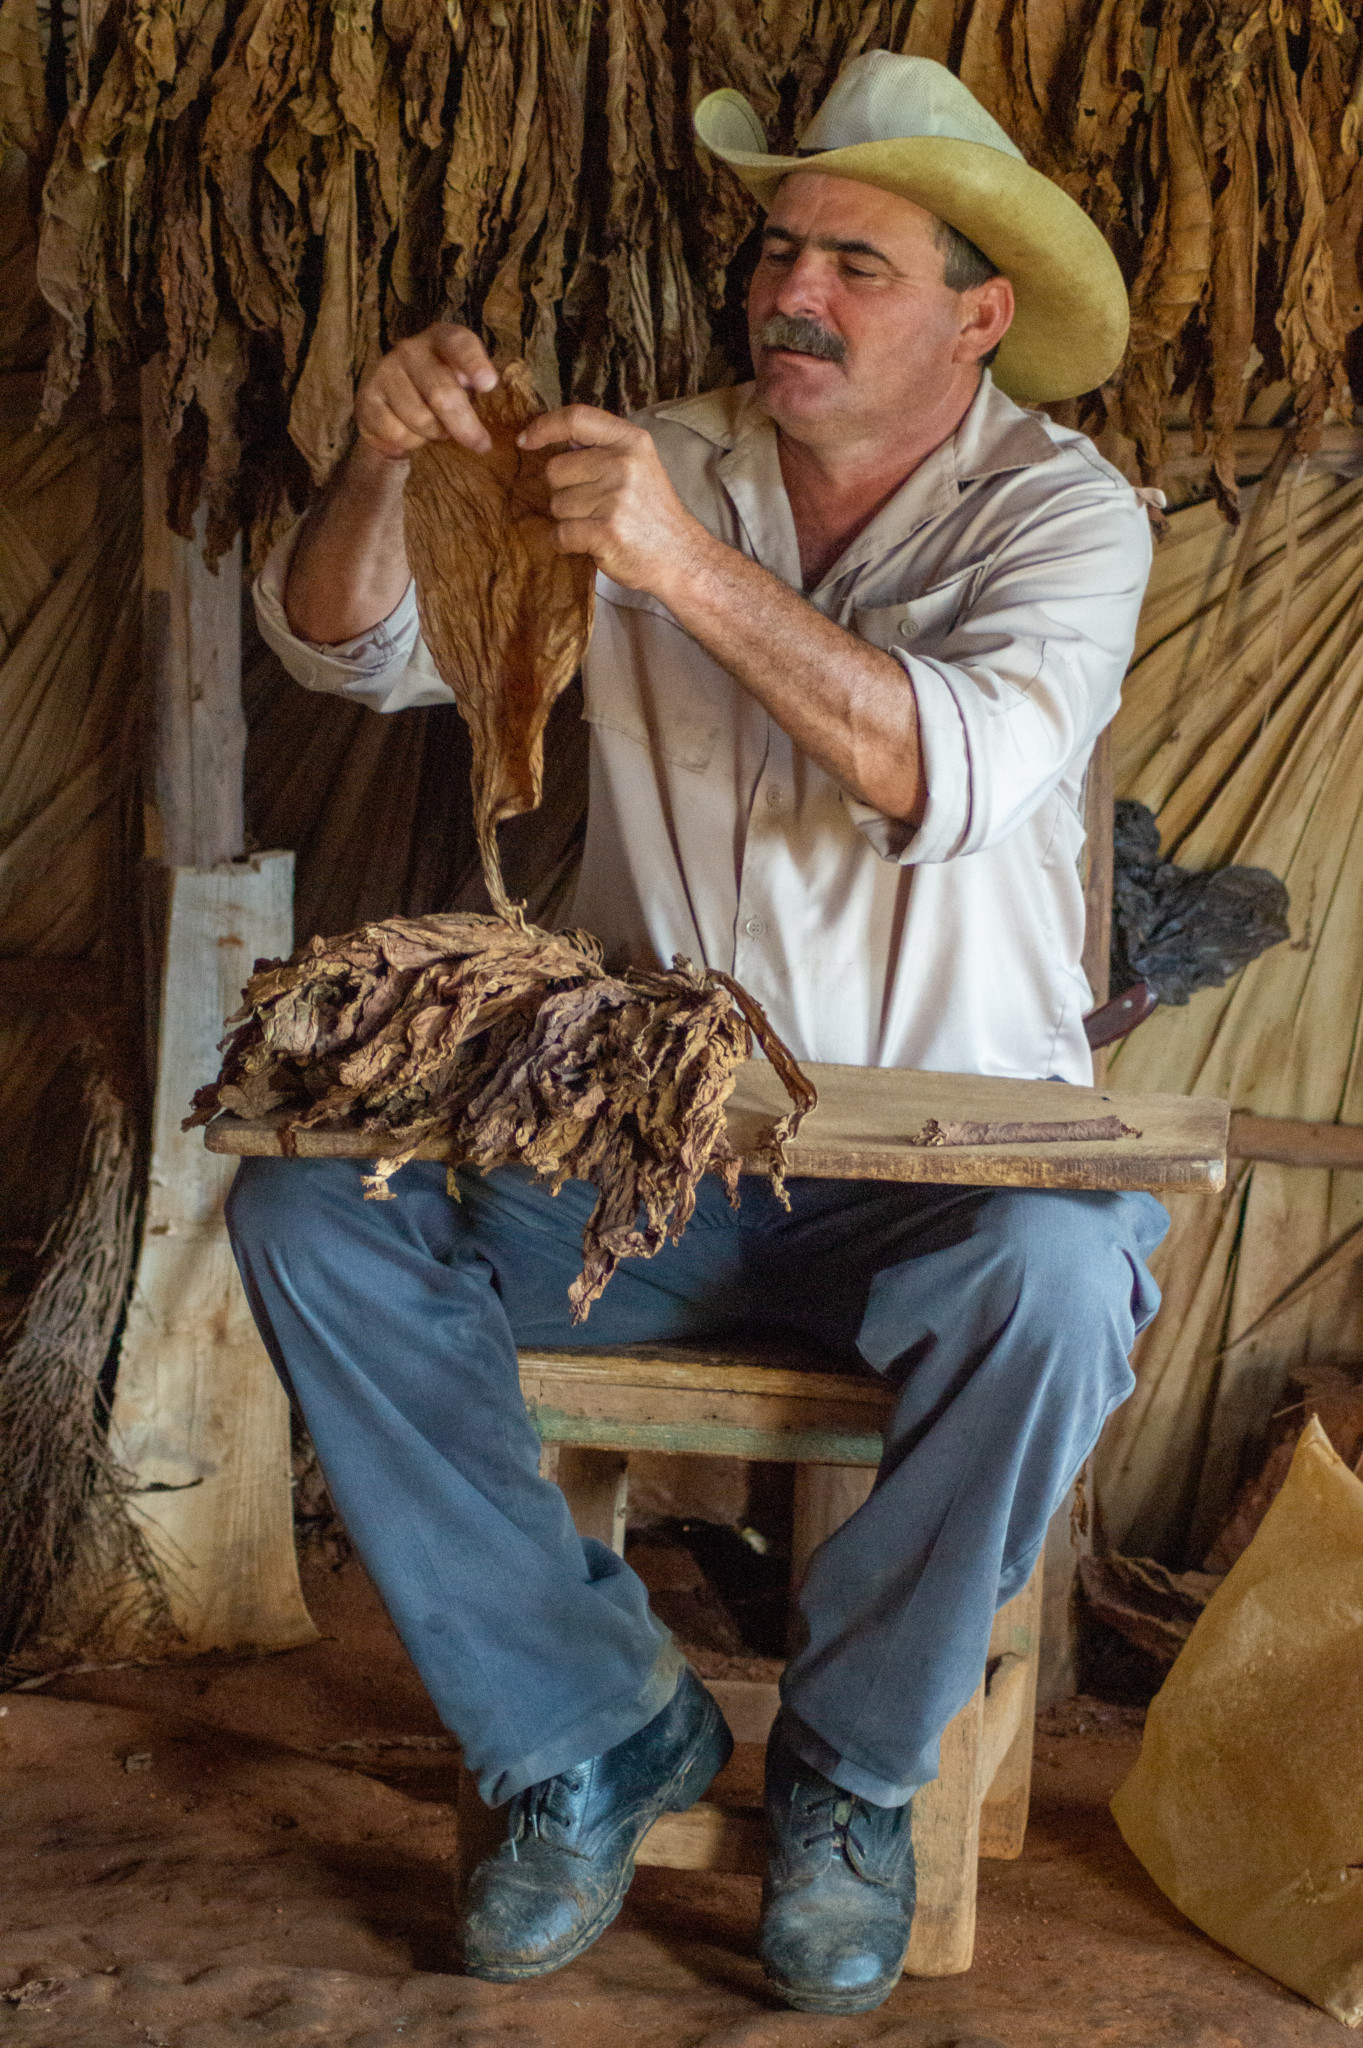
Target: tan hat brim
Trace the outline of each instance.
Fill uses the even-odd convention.
[[[1021,404],[1063,399],[1094,389],[1113,373],[1126,351],[1130,304],[1120,267],[1099,229],[1061,188],[1019,159],[979,143],[943,137],[912,137],[862,143],[808,156],[776,156],[759,147],[763,129],[748,102],[730,88],[709,95],[696,110],[695,127],[701,143],[729,166],[765,209],[785,176],[810,170],[851,179],[911,199],[967,236],[1012,283],[1017,304],[1014,320],[1000,347],[992,375],[1002,389]]]

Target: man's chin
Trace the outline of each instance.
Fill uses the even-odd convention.
[[[762,350],[754,363],[755,399],[780,425],[787,418],[813,420],[838,410],[846,388],[838,366],[826,360],[785,351]]]

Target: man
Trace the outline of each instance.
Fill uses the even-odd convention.
[[[939,65],[875,52],[847,66],[793,159],[768,159],[756,120],[735,93],[711,95],[696,126],[769,208],[749,304],[755,385],[656,408],[635,424],[577,405],[532,423],[523,445],[557,449],[548,471],[560,547],[595,559],[599,604],[583,678],[592,754],[588,837],[573,916],[621,959],[698,958],[737,974],[802,1058],[1084,1081],[1080,788],[1089,750],[1115,708],[1150,557],[1145,517],[1130,488],[1085,442],[1004,398],[983,364],[1027,396],[1061,396],[1101,382],[1124,345],[1125,293],[1101,236]],[[873,1496],[813,1559],[800,1598],[809,1638],[789,1664],[768,1755],[769,1869],[760,1948],[770,1980],[792,2006],[835,2013],[877,2006],[899,1978],[914,1906],[909,1801],[936,1772],[938,1735],[979,1681],[994,1610],[1029,1577],[1050,1517],[1130,1379],[1127,1351],[1158,1300],[1142,1262],[1166,1220],[1151,1198],[792,1182],[790,1215],[752,1178],[735,1215],[711,1181],[681,1245],[622,1268],[580,1333],[565,1308],[589,1191],[571,1184],[555,1202],[525,1173],[467,1177],[455,1206],[436,1167],[408,1166],[387,1205],[363,1205],[352,1163],[248,1161],[231,1199],[237,1251],[262,1333],[306,1416],[339,1507],[488,1803],[508,1803],[507,1841],[475,1876],[462,1930],[467,1968],[500,1980],[534,1975],[579,1955],[619,1911],[640,1837],[660,1811],[693,1803],[728,1754],[727,1730],[619,1557],[575,1536],[518,1397],[515,1344],[609,1343],[765,1327],[886,1374],[900,1395]],[[263,630],[300,680],[390,710],[449,698],[418,636],[400,523],[407,456],[427,438],[488,446],[468,398],[496,377],[471,333],[439,326],[395,349],[357,397],[357,445],[319,506],[266,569],[258,595]]]

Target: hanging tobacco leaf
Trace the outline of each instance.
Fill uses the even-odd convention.
[[[452,690],[472,736],[474,821],[490,894],[499,913],[514,914],[503,885],[496,841],[496,825],[539,804],[542,789],[544,728],[553,704],[578,669],[592,629],[595,567],[587,556],[566,556],[557,551],[544,474],[547,456],[517,449],[515,436],[544,410],[523,364],[505,364],[495,391],[475,397],[475,408],[494,441],[490,455],[475,455],[451,441],[427,442],[413,458],[405,501],[407,552],[414,575],[423,634],[443,678]]]

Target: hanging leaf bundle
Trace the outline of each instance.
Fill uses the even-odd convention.
[[[1107,233],[1133,290],[1132,348],[1122,371],[1071,415],[1150,482],[1159,482],[1169,406],[1185,402],[1222,500],[1234,509],[1234,429],[1261,393],[1283,393],[1309,450],[1329,409],[1347,413],[1346,347],[1362,322],[1363,0],[1112,0],[803,0],[744,8],[700,0],[474,0],[455,8],[404,0],[110,0],[74,12],[38,0],[0,0],[0,138],[19,145],[45,177],[40,279],[54,318],[44,417],[55,419],[88,361],[108,390],[123,369],[163,352],[162,402],[176,449],[174,518],[183,532],[206,497],[210,553],[246,523],[257,556],[346,448],[354,386],[383,351],[438,316],[472,325],[497,354],[523,357],[542,392],[628,409],[747,374],[740,303],[753,202],[690,138],[688,112],[706,90],[733,84],[751,99],[777,148],[789,147],[845,61],[867,48],[890,48],[949,62],[1039,168],[1059,180]]]
[[[570,1177],[594,1183],[600,1196],[584,1231],[584,1270],[569,1290],[574,1320],[583,1320],[622,1257],[651,1256],[686,1228],[704,1172],[719,1172],[735,1201],[740,1162],[726,1135],[724,1107],[755,1034],[785,1083],[793,1107],[771,1133],[769,1162],[779,1187],[782,1148],[816,1098],[753,1000],[722,972],[699,972],[679,957],[673,972],[606,972],[596,943],[582,933],[550,934],[496,917],[456,914],[373,923],[333,941],[313,940],[288,962],[267,965],[248,984],[217,1082],[198,1091],[187,1129],[224,1110],[252,1118],[287,1110],[280,1132],[287,1151],[301,1130],[337,1122],[394,1143],[365,1183],[370,1198],[389,1198],[389,1177],[433,1137],[453,1168],[527,1165],[557,1189]]]

